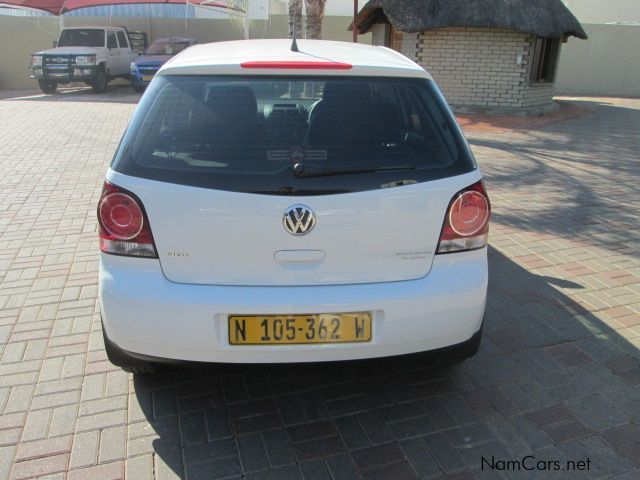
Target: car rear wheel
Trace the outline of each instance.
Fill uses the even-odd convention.
[[[102,93],[106,92],[107,88],[107,79],[105,71],[101,67],[97,72],[93,78],[92,83],[92,88],[94,93]]]
[[[43,80],[38,80],[39,86],[42,92],[46,94],[51,94],[56,92],[57,88],[57,83],[53,81]]]
[[[119,367],[127,372],[138,375],[147,375],[156,373],[161,370],[161,365],[148,361],[136,358],[129,355],[118,347],[107,337],[103,326],[103,338],[107,357],[112,364]]]

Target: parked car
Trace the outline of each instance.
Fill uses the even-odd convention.
[[[144,53],[144,54],[137,58],[131,63],[130,70],[131,80],[135,90],[140,92],[144,90],[162,65],[167,62],[170,58],[198,42],[193,38],[171,37],[158,39],[151,43]]]
[[[94,93],[105,93],[109,80],[118,77],[128,78],[129,72],[129,66],[134,57],[127,34],[126,28],[120,27],[71,27],[63,29],[54,48],[37,52],[31,55],[31,78],[36,78],[43,93],[54,93],[58,85],[78,81],[84,82],[92,86]]]
[[[175,360],[229,363],[313,362],[371,358],[429,351],[448,361],[459,361],[475,353],[480,343],[487,288],[487,246],[490,205],[480,172],[464,136],[430,74],[404,56],[387,48],[316,40],[299,40],[299,53],[292,51],[287,40],[252,40],[191,46],[162,67],[141,99],[107,173],[98,208],[100,257],[99,292],[106,352],[111,362],[135,373],[150,373],[161,363]],[[288,92],[302,92],[296,100]]]

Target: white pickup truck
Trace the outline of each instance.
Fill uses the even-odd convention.
[[[121,77],[128,78],[131,63],[136,56],[132,50],[126,28],[121,27],[72,27],[63,29],[54,48],[37,52],[31,55],[31,78],[36,78],[43,93],[52,93],[56,91],[58,84],[66,84],[77,81],[82,81],[92,86],[94,92],[101,93],[106,91],[108,83],[112,78]]]

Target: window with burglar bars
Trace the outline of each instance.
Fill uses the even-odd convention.
[[[559,48],[559,39],[553,38],[537,37],[535,42],[530,79],[531,83],[546,83],[553,82],[555,74]]]

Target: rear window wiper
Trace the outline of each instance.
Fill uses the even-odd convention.
[[[414,170],[416,165],[405,165],[385,166],[375,167],[377,166],[342,168],[309,168],[300,163],[296,163],[293,167],[293,173],[295,177],[300,178],[320,177],[327,176],[343,175],[391,171]]]

